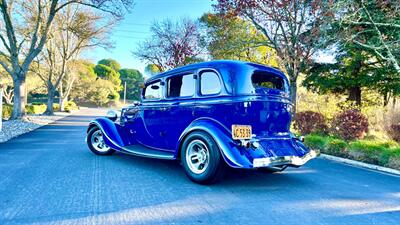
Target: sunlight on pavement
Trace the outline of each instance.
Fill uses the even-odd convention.
[[[400,200],[400,192],[394,192],[396,193],[391,193],[390,196],[395,198],[399,198]],[[400,204],[400,203],[399,202],[399,204]]]
[[[376,201],[367,200],[347,199],[349,200],[343,199],[339,199],[335,200],[333,199],[331,200],[326,200],[322,202],[318,200],[312,201],[304,201],[299,203],[295,203],[296,206],[303,210],[335,212],[335,214],[344,215],[342,216],[349,215],[355,215],[368,214],[388,212],[400,211],[400,203],[398,202],[388,203]]]
[[[296,167],[296,170],[287,170],[283,173],[288,174],[300,174],[313,173],[317,173],[317,171],[313,169],[297,169]]]
[[[180,218],[192,217],[202,215],[207,219],[207,214],[210,214],[225,210],[229,205],[233,205],[232,202],[227,202],[218,196],[207,196],[205,198],[215,200],[224,201],[224,204],[217,206],[208,204],[204,201],[198,199],[199,197],[192,197],[188,199],[144,207],[128,209],[115,212],[106,213],[78,218],[33,223],[36,224],[86,224],[92,223],[97,224],[109,224],[142,223],[152,223],[161,221],[176,220]],[[200,196],[203,200],[204,196]]]

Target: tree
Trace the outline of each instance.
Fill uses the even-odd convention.
[[[44,51],[40,54],[36,65],[42,68],[37,68],[36,74],[44,81],[47,91],[48,96],[47,101],[47,106],[45,114],[49,115],[53,115],[53,104],[56,91],[59,90],[60,104],[60,110],[64,110],[64,103],[67,99],[72,86],[75,82],[74,75],[74,66],[77,66],[73,62],[83,51],[96,46],[108,46],[104,36],[113,22],[111,21],[103,21],[102,17],[96,15],[92,12],[84,9],[80,5],[72,6],[70,5],[63,8],[57,15],[54,20],[51,30],[51,34],[44,47]],[[62,86],[65,82],[65,87]]]
[[[388,66],[392,66],[399,75],[400,73],[400,53],[398,49],[400,48],[400,9],[395,2],[391,1],[359,0],[355,1],[343,0],[339,0],[335,5],[336,12],[342,14],[338,19],[341,25],[341,33],[343,38],[352,43],[376,56],[378,58],[386,62]]]
[[[370,0],[368,4],[363,1],[337,1],[335,5],[333,12],[335,16],[329,17],[327,23],[331,25],[324,28],[324,42],[320,47],[323,49],[335,49],[335,62],[329,63],[315,63],[307,73],[307,76],[303,83],[306,87],[314,91],[321,93],[331,92],[336,93],[347,93],[350,101],[355,103],[355,107],[360,107],[362,102],[362,88],[364,87],[377,91],[382,94],[384,106],[394,95],[399,95],[400,83],[400,78],[396,66],[385,58],[389,54],[384,47],[375,50],[365,46],[370,45],[378,46],[382,44],[381,39],[372,24],[368,16],[373,12],[375,21],[380,21],[379,26],[383,23],[390,23],[395,27],[395,20],[388,18],[384,21],[381,19],[387,17],[386,3],[379,4]],[[378,30],[385,33],[385,40],[390,40],[392,55],[400,55],[397,50],[399,37],[398,30],[385,28],[387,24]],[[385,57],[379,57],[383,53]]]
[[[298,0],[294,1],[280,0],[273,1],[261,0],[219,0],[215,8],[220,13],[238,15],[252,22],[257,29],[266,37],[264,41],[265,45],[272,47],[276,52],[283,64],[290,81],[291,97],[294,104],[294,110],[296,110],[297,81],[299,74],[305,70],[310,63],[320,36],[319,32],[326,14],[325,9],[330,9],[323,0]]]
[[[175,23],[170,20],[165,20],[161,22],[157,22],[152,25],[151,30],[152,34],[151,38],[139,44],[137,49],[132,53],[135,56],[146,63],[156,65],[159,71],[163,71],[195,62],[200,61],[199,57],[203,51],[200,47],[199,40],[200,42],[200,36],[197,22],[188,19],[184,19]]]
[[[138,70],[132,69],[122,69],[118,72],[120,73],[120,77],[123,83],[126,82],[126,89],[127,99],[135,100],[139,100],[141,91],[140,85],[143,84],[144,80],[143,76]],[[119,95],[123,95],[122,91]]]
[[[12,79],[8,76],[4,73],[7,73],[2,69],[4,68],[0,67],[0,88],[3,88],[3,93],[4,103],[11,105],[12,103],[13,96]],[[7,61],[1,56],[0,56],[0,60]]]
[[[104,105],[108,103],[112,100],[118,100],[119,96],[118,92],[115,89],[115,85],[111,81],[103,79],[98,77],[94,71],[95,65],[88,62],[83,61],[79,61],[81,69],[77,71],[76,85],[72,86],[71,98],[79,102],[95,103],[97,105]]]
[[[279,67],[275,51],[270,47],[265,45],[265,36],[255,28],[253,24],[235,15],[229,15],[206,13],[200,19],[202,25],[203,25],[206,32],[202,36],[202,44],[205,44],[208,51],[213,59],[228,59],[248,61],[270,65],[275,67]]]
[[[145,68],[145,73],[150,76],[153,76],[161,72],[162,71],[160,71],[158,66],[154,64],[148,64]]]
[[[111,68],[115,71],[119,71],[121,68],[121,66],[116,60],[112,59],[103,59],[98,62],[98,64],[99,64],[107,66]]]
[[[50,28],[57,13],[65,7],[71,4],[79,4],[94,8],[111,13],[116,16],[120,17],[127,7],[132,4],[132,0],[105,0],[101,1],[95,0],[43,0],[21,1],[1,0],[0,3],[0,26],[6,29],[0,29],[0,55],[6,58],[8,62],[0,61],[0,64],[13,79],[14,93],[14,104],[11,119],[17,119],[24,116],[25,94],[25,84],[26,76],[31,64],[35,58],[42,50],[48,38]],[[24,12],[23,16],[20,12]]]
[[[370,89],[378,89],[385,80],[385,76],[380,76],[377,72],[383,70],[380,62],[376,60],[372,60],[370,55],[364,51],[357,50],[350,46],[342,50],[336,57],[335,63],[315,63],[308,72],[303,84],[307,88],[322,94],[329,93],[338,93],[342,94],[345,93],[349,96],[347,99],[357,107],[362,106],[362,88],[367,87]]]
[[[102,64],[99,64],[95,66],[94,71],[99,78],[102,78],[110,81],[114,84],[116,91],[120,91],[121,89],[121,81],[119,72],[118,72],[114,70],[110,67],[106,66]]]

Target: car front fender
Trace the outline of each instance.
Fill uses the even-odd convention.
[[[122,127],[118,124],[111,120],[107,118],[98,118],[91,121],[88,128],[88,132],[92,127],[96,126],[101,130],[103,134],[103,138],[106,144],[115,150],[121,150],[124,145],[125,147],[125,142],[120,134],[121,134]]]
[[[252,168],[252,162],[250,162],[248,158],[244,156],[245,152],[245,149],[237,144],[231,137],[231,133],[226,127],[217,121],[211,118],[200,118],[193,121],[184,131],[181,135],[178,142],[176,149],[176,157],[178,157],[179,151],[185,138],[189,134],[194,131],[203,131],[209,134],[214,140],[218,146],[223,157],[225,161],[230,167],[239,168]]]

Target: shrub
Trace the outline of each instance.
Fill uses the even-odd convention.
[[[40,102],[31,102],[30,105],[42,105],[46,103]]]
[[[73,112],[71,111],[75,110],[79,109],[75,102],[71,101],[67,101],[65,104],[64,110],[67,112]]]
[[[60,109],[60,105],[58,103],[54,103],[53,106],[53,111],[59,111]]]
[[[304,144],[308,147],[312,149],[323,150],[326,145],[328,141],[328,138],[326,137],[321,136],[317,135],[307,135],[304,140]]]
[[[333,139],[328,142],[328,143],[325,150],[327,154],[329,154],[337,156],[346,156],[347,154],[347,149],[348,145],[346,141],[338,139]]]
[[[390,157],[386,155],[386,154],[391,151],[389,147],[390,147],[390,144],[381,141],[359,140],[360,141],[355,141],[349,144],[349,153],[351,157],[357,160],[360,160],[368,163],[372,163],[378,165],[384,165],[386,160]]]
[[[366,133],[368,130],[368,121],[366,117],[357,110],[348,110],[338,114],[333,120],[332,125],[332,133],[346,140],[351,140],[363,138]]]
[[[4,104],[3,103],[2,114],[2,118],[7,119],[9,119],[11,116],[13,107],[12,105]]]
[[[41,114],[45,112],[46,108],[46,104],[43,104],[39,105],[26,105],[25,108],[27,114]]]
[[[391,138],[396,141],[399,142],[400,142],[400,123],[396,124],[392,124],[389,129],[388,133],[390,137]]]
[[[306,135],[312,133],[326,133],[327,129],[326,120],[324,116],[320,113],[315,112],[311,111],[303,111],[305,112],[300,112],[295,115],[294,119],[294,123],[293,125],[295,129],[299,130],[302,135]]]
[[[386,166],[396,169],[400,170],[400,146],[399,148],[393,149],[389,154],[389,155]]]

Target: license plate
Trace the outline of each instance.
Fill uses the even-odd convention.
[[[243,139],[251,139],[252,133],[252,129],[250,125],[232,125],[232,137],[234,140]]]

